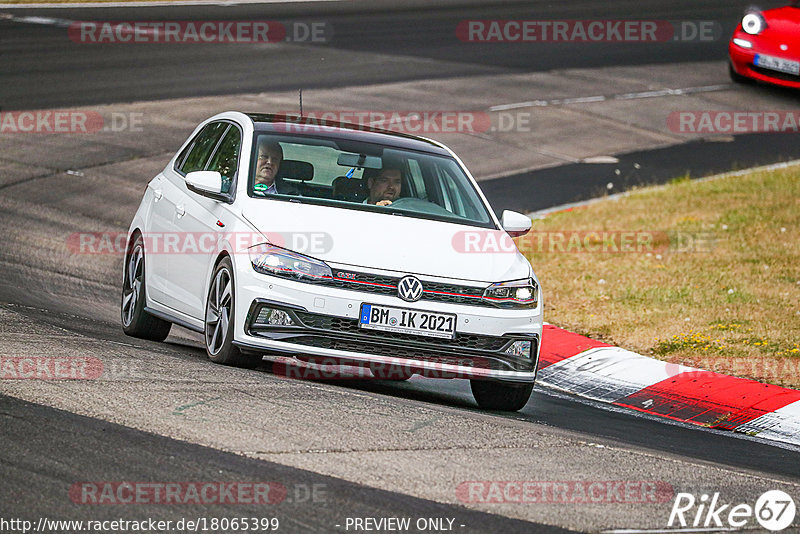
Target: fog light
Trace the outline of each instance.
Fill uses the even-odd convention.
[[[505,351],[505,353],[511,356],[518,357],[531,358],[531,341],[514,341]]]
[[[732,42],[740,47],[749,49],[753,47],[753,46],[751,42],[741,38],[734,38]]]
[[[533,292],[530,287],[525,287],[521,288],[517,288],[515,298],[521,301],[526,301],[532,298]]]
[[[255,322],[257,324],[273,326],[294,326],[295,324],[288,313],[282,310],[265,307],[262,307],[260,310]]]

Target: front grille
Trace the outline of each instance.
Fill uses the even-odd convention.
[[[512,334],[501,336],[494,336],[465,333],[456,333],[455,339],[444,339],[418,335],[379,331],[359,328],[358,320],[314,313],[301,308],[290,308],[278,303],[257,299],[252,304],[248,315],[246,332],[250,335],[282,340],[293,344],[335,349],[446,364],[479,367],[489,369],[506,369],[529,371],[535,368],[539,339],[537,335]],[[292,319],[291,324],[266,324],[266,314],[263,310],[282,310]],[[523,357],[504,352],[515,341],[531,341],[530,357]]]
[[[356,290],[361,292],[388,295],[397,295],[397,287],[401,277],[394,277],[351,271],[337,270],[333,272],[334,277],[332,281],[323,283],[342,289]],[[483,306],[492,306],[492,304],[482,300],[485,288],[426,281],[422,281],[424,289],[421,300]]]
[[[363,329],[358,327],[358,320],[336,317],[305,312],[295,312],[296,316],[302,323],[310,328],[320,329],[339,334],[358,334],[379,340],[394,341],[413,341],[450,348],[474,350],[502,351],[513,340],[509,337],[488,336],[473,334],[457,333],[455,339],[445,339],[414,335]]]
[[[291,339],[292,343],[306,346],[363,353],[365,352],[392,357],[422,361],[444,365],[452,365],[495,370],[532,370],[532,364],[508,361],[489,356],[471,355],[449,355],[433,350],[407,347],[368,343],[356,340],[349,340],[310,335],[306,335]]]
[[[800,82],[800,76],[769,69],[753,65],[751,65],[751,69],[756,72],[763,75],[776,79],[792,82]]]

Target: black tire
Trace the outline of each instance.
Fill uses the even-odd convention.
[[[471,379],[471,385],[472,393],[480,408],[487,410],[502,411],[517,411],[523,408],[527,403],[531,395],[534,385],[533,383],[525,384],[517,384]]]
[[[212,362],[220,364],[251,369],[257,366],[262,360],[262,354],[244,353],[233,344],[235,299],[235,288],[231,258],[225,257],[219,263],[213,273],[206,302],[205,313],[204,341],[208,357]]]
[[[743,84],[753,84],[754,80],[750,79],[737,73],[734,69],[731,63],[728,63],[729,71],[729,75],[731,80],[736,83]]]
[[[126,335],[138,338],[156,341],[163,341],[169,334],[172,324],[150,314],[145,311],[146,297],[145,270],[145,252],[144,243],[141,235],[137,235],[129,247],[125,258],[123,283],[120,308],[122,327]]]

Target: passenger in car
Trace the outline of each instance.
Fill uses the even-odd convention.
[[[367,183],[369,194],[363,203],[383,206],[387,206],[391,204],[401,196],[403,169],[402,161],[384,160],[383,165],[379,172],[373,176],[368,176]]]

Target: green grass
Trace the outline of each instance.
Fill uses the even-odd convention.
[[[661,188],[641,189],[619,199],[611,199],[572,211],[553,214],[534,222],[533,234],[562,235],[591,232],[634,231],[653,236],[652,246],[630,253],[581,250],[561,251],[523,244],[545,291],[545,320],[578,332],[668,361],[800,388],[800,166],[787,169],[697,182],[682,177]]]

